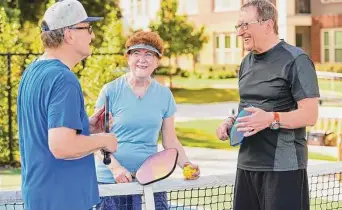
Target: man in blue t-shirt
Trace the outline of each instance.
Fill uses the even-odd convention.
[[[116,137],[112,134],[103,134],[101,123],[103,123],[102,117],[104,109],[101,109],[88,119],[85,109],[84,100],[80,83],[71,70],[77,63],[91,54],[90,43],[95,37],[89,22],[100,20],[101,18],[88,17],[81,3],[75,0],[65,0],[56,3],[46,10],[42,23],[42,40],[46,51],[42,56],[31,63],[25,71],[20,81],[17,104],[20,152],[22,168],[22,195],[26,210],[89,210],[99,202],[99,195],[93,153],[101,149],[111,152],[115,152],[117,145]]]

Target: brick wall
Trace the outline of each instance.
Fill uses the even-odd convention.
[[[340,15],[332,15],[316,16],[312,17],[311,35],[311,39],[312,53],[311,52],[313,62],[320,62],[321,60],[321,33],[321,29],[326,28],[335,28],[342,27],[342,14]]]

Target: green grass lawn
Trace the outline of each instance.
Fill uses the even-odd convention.
[[[188,78],[185,78],[177,76],[178,77],[173,77],[172,82],[175,87],[192,88],[205,88],[212,87],[216,85],[238,86],[238,80],[237,78],[225,79],[200,79],[192,77]],[[319,86],[322,91],[335,91],[341,94],[342,94],[342,81],[340,80],[335,80],[332,84],[331,80],[323,79],[319,79]]]
[[[211,88],[195,89],[173,88],[172,91],[174,96],[177,103],[188,103],[199,104],[208,103],[219,102],[234,101],[238,101],[239,99],[239,95],[237,90],[235,89],[217,89]]]
[[[173,77],[172,82],[175,87],[192,88],[196,88],[198,89],[203,88],[207,88],[212,87],[216,85],[219,85],[236,86],[237,88],[238,84],[238,80],[237,78],[227,79],[201,79],[190,77],[191,78],[177,77]]]
[[[182,144],[182,145],[192,147],[202,147],[216,149],[238,149],[238,147],[231,147],[228,141],[223,141],[219,140],[216,136],[216,129],[221,122],[220,120],[193,120],[195,121],[177,122],[176,127],[177,135]]]

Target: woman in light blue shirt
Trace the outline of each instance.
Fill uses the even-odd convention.
[[[182,169],[186,164],[198,169],[193,175],[191,179],[195,179],[199,176],[199,172],[198,166],[190,163],[181,144],[177,138],[174,123],[174,114],[176,110],[176,104],[172,93],[169,88],[160,84],[150,76],[158,66],[163,52],[163,41],[157,33],[153,32],[145,32],[141,31],[136,33],[127,40],[126,45],[126,55],[128,63],[129,72],[109,83],[105,84],[101,91],[96,104],[96,109],[100,108],[104,105],[105,96],[109,96],[110,111],[114,119],[114,124],[110,131],[117,136],[118,142],[118,150],[111,158],[111,164],[105,166],[102,162],[103,158],[99,151],[97,154],[96,163],[97,179],[100,184],[109,183],[126,183],[132,181],[131,173],[136,172],[146,158],[158,151],[158,145],[157,143],[160,130],[162,134],[162,144],[164,148],[175,148],[179,151],[178,164]],[[126,209],[141,209],[141,198],[138,194],[131,196],[115,196],[103,198],[98,208],[102,210],[107,210],[120,209],[119,204],[126,207]],[[155,193],[156,210],[168,209],[166,193]]]

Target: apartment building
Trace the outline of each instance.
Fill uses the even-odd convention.
[[[315,62],[342,62],[342,0],[269,0],[277,7],[279,14],[278,22],[279,26],[279,36],[289,43],[302,48],[310,55]],[[209,36],[209,41],[203,48],[197,60],[202,64],[239,64],[246,53],[243,49],[243,42],[236,34],[235,25],[237,24],[239,11],[242,4],[249,0],[178,0],[179,5],[178,12],[185,15],[198,26],[204,25]],[[126,26],[129,26],[135,29],[146,29],[150,21],[156,19],[160,6],[160,0],[124,0],[121,5]],[[180,59],[179,64],[185,68],[191,67],[192,59],[187,58]]]
[[[123,17],[123,23],[125,27],[124,28],[126,33],[131,29],[135,30],[140,29],[147,29],[149,24],[151,20],[155,20],[157,18],[157,14],[160,8],[160,4],[161,0],[120,0],[120,6]]]
[[[311,3],[312,15],[312,19],[311,34],[313,38],[311,40],[312,55],[312,59],[316,62],[325,63],[342,63],[342,0],[312,0]]]

